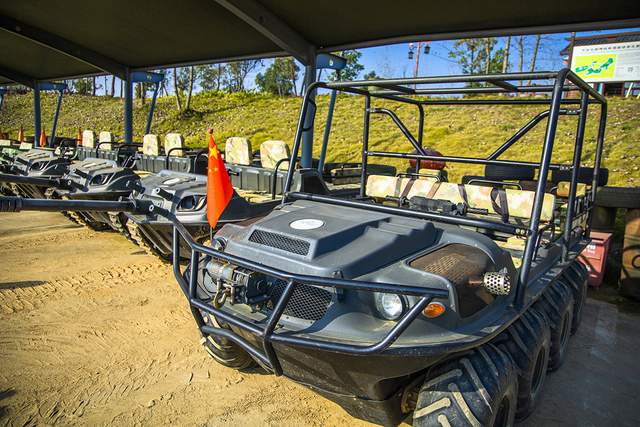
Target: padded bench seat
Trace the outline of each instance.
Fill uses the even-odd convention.
[[[387,197],[403,197],[410,198],[416,196],[437,200],[445,200],[455,203],[465,203],[471,208],[487,210],[491,214],[524,220],[530,219],[535,193],[532,191],[512,189],[501,189],[474,185],[439,182],[434,178],[424,178],[416,179],[375,175],[370,175],[367,180],[366,194],[374,199],[383,200]],[[545,193],[541,215],[541,221],[548,222],[553,221],[555,206],[555,195]]]

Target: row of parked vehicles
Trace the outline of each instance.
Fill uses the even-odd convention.
[[[315,83],[307,88],[291,153],[285,143],[265,141],[256,154],[246,138],[230,138],[225,145],[225,159],[234,194],[215,231],[206,224],[206,153],[186,150],[179,136],[167,134],[163,151],[159,138],[148,134],[140,147],[113,145],[106,151],[106,140],[91,146],[88,132],[82,147],[57,147],[58,151],[34,150],[18,155],[0,180],[21,197],[2,198],[2,210],[51,209],[66,210],[76,220],[92,227],[106,223],[166,259],[172,255],[173,269],[202,336],[202,344],[217,362],[240,371],[257,366],[270,373],[287,376],[336,402],[355,417],[391,426],[409,418],[417,426],[507,426],[530,415],[540,398],[546,373],[558,369],[565,359],[570,336],[578,329],[586,296],[586,269],[575,258],[589,242],[590,218],[597,189],[606,183],[607,172],[600,167],[606,120],[606,100],[570,70],[554,72]],[[425,109],[442,105],[493,105],[505,107],[542,106],[542,110],[487,157],[444,156],[424,148]],[[362,158],[357,163],[300,165],[302,136],[314,123],[316,106],[313,95],[321,89],[363,98]],[[373,115],[392,119],[410,150],[378,152],[370,141]],[[504,159],[507,152],[541,122],[546,126],[539,161]],[[570,163],[552,162],[559,117],[576,119],[574,154]],[[460,183],[447,182],[445,163],[484,165],[484,175],[465,176]],[[586,148],[584,135],[589,109],[598,108],[601,118],[593,147]],[[412,131],[395,112],[396,106],[416,107],[418,128]],[[408,162],[401,170],[372,163],[382,158]],[[43,189],[48,199],[27,199]],[[530,97],[514,96],[533,92],[550,96]],[[581,165],[590,156],[591,168]],[[328,150],[325,138],[321,152]]]

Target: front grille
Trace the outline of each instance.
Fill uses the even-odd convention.
[[[332,293],[324,289],[317,287],[302,284],[294,285],[294,289],[292,294],[283,313],[289,316],[312,321],[320,320],[325,315],[332,300]],[[272,309],[279,300],[286,286],[286,282],[279,281],[271,288],[270,299],[268,304],[268,308]]]
[[[275,248],[292,253],[305,256],[309,253],[310,243],[304,240],[293,238],[279,234],[259,230],[255,230],[249,237],[249,241],[263,245]]]

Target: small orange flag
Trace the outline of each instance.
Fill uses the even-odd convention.
[[[21,125],[18,132],[18,136],[17,138],[20,143],[26,142],[25,141],[24,129]]]
[[[209,128],[209,144],[208,165],[207,188],[207,218],[211,227],[215,228],[219,219],[232,197],[234,191],[231,182],[221,155],[215,143],[213,136],[213,130]]]
[[[80,128],[78,128],[77,132],[76,141],[76,145],[78,146],[82,146],[82,133]]]
[[[44,127],[43,126],[40,135],[39,143],[40,147],[45,147],[47,144],[47,139]]]

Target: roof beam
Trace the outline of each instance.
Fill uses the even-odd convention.
[[[248,24],[268,39],[306,65],[314,63],[315,47],[279,17],[255,0],[213,0],[217,3]]]
[[[87,64],[116,76],[122,79],[126,79],[127,71],[128,67],[112,59],[90,49],[86,48],[59,36],[29,25],[20,22],[6,16],[0,15],[0,28],[6,31],[14,34],[66,55]]]
[[[27,76],[17,71],[0,66],[0,75],[14,82],[25,86],[30,88],[34,88],[36,84],[36,79],[32,78],[34,77]]]

